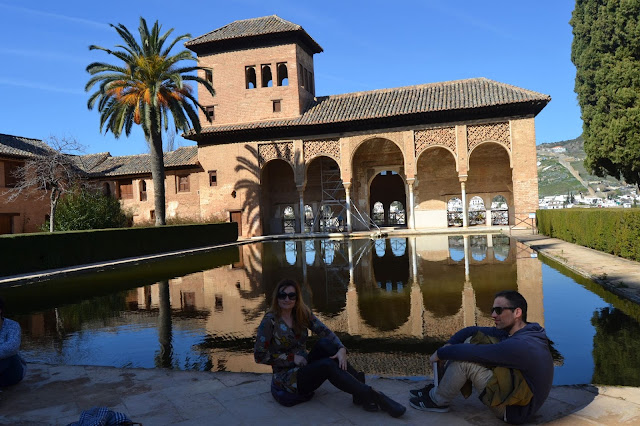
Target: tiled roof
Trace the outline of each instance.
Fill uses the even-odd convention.
[[[190,48],[209,43],[273,34],[299,32],[311,43],[316,53],[322,52],[322,48],[311,38],[301,26],[283,19],[276,15],[262,17],[235,21],[222,27],[201,36],[196,37],[191,40],[186,42],[185,47]]]
[[[108,158],[112,155],[108,152],[101,153],[82,155],[72,156],[72,159],[76,167],[80,169],[85,172],[89,172]]]
[[[101,176],[118,176],[142,174],[151,173],[151,158],[150,154],[139,154],[141,155],[109,157],[89,172],[94,177]],[[180,147],[174,151],[168,152],[164,154],[164,162],[165,168],[188,166],[194,166],[198,165],[197,150],[197,146]]]
[[[529,103],[541,105],[536,113],[551,100],[550,96],[484,78],[469,79],[404,87],[319,97],[315,101],[301,116],[287,119],[204,127],[200,133],[209,134],[246,130],[342,123],[353,121],[373,120],[438,112],[468,110],[491,107]]]
[[[41,140],[16,136],[4,134],[0,134],[0,156],[7,156],[21,158],[31,158],[40,155],[52,150],[49,146]]]

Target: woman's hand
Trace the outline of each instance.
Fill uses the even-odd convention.
[[[301,367],[307,365],[307,359],[300,355],[294,355],[294,364],[297,366]]]
[[[347,361],[346,348],[342,347],[337,351],[337,353],[329,358],[333,359],[337,359],[338,360],[338,364],[341,369],[346,370],[347,368]]]

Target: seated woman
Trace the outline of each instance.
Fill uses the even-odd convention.
[[[19,353],[19,349],[21,341],[21,329],[19,324],[12,320],[4,318],[4,302],[0,298],[0,388],[13,385],[17,383],[23,379],[26,373],[26,364]]]
[[[325,380],[329,380],[335,387],[352,395],[354,403],[363,405],[366,411],[377,411],[379,407],[394,417],[400,417],[407,408],[365,384],[364,373],[356,371],[347,361],[346,349],[337,336],[316,317],[302,300],[300,285],[292,280],[283,280],[277,285],[272,298],[271,308],[266,314],[258,328],[254,352],[256,362],[271,365],[273,369],[271,389],[273,397],[282,405],[289,406],[309,400],[315,391]],[[308,354],[305,347],[308,336],[308,329],[321,338]]]

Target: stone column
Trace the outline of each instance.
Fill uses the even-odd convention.
[[[463,207],[463,228],[467,228],[468,226],[468,207],[466,193],[466,178],[465,176],[464,180],[460,179],[461,189],[461,195]]]
[[[470,271],[469,265],[470,257],[469,240],[469,236],[464,234],[463,238],[464,248],[464,253],[465,275],[465,281],[469,281],[469,269]]]
[[[409,202],[407,220],[407,225],[409,229],[415,229],[415,207],[414,192],[414,188],[415,178],[407,178],[407,182],[409,191]]]
[[[349,182],[344,182],[343,185],[345,189],[346,207],[347,232],[352,232],[352,223],[351,210],[350,187],[351,183]]]
[[[299,195],[299,201],[300,221],[299,232],[302,233],[304,232],[305,210],[304,205],[304,199],[303,194],[304,190],[304,186],[298,186],[297,188]]]

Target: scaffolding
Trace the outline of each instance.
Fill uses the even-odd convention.
[[[324,158],[321,160],[320,175],[321,201],[316,212],[310,212],[308,216],[306,210],[304,215],[306,228],[307,232],[313,232],[317,229],[320,232],[344,232],[347,227],[346,219],[347,211],[347,206],[345,193],[338,166],[332,161]],[[361,213],[356,206],[352,204],[353,211],[352,217],[364,224],[369,231],[373,225],[380,233],[379,228],[366,213]]]

